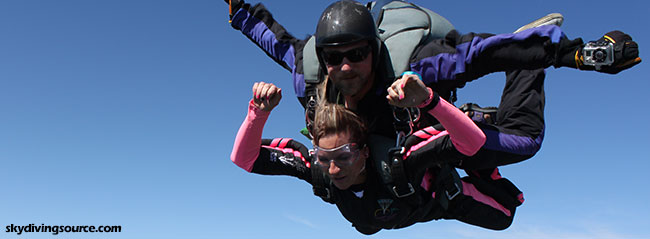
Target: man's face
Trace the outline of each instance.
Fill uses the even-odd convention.
[[[338,189],[345,190],[353,185],[363,183],[365,179],[363,172],[365,167],[365,163],[368,153],[367,147],[360,148],[356,145],[350,144],[349,133],[340,133],[327,135],[319,139],[318,146],[321,150],[317,150],[316,155],[321,168],[328,176],[333,183]]]
[[[372,48],[367,41],[363,41],[347,45],[331,47],[323,47],[322,57],[325,59],[329,58],[326,56],[333,56],[334,61],[329,62],[325,60],[329,77],[341,93],[346,96],[353,96],[360,92],[361,89],[371,83],[372,71]],[[340,62],[337,61],[341,55],[345,55]],[[363,55],[366,51],[368,54]]]

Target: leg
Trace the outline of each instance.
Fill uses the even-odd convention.
[[[443,218],[448,219],[455,219],[465,223],[493,230],[503,230],[509,227],[513,221],[516,208],[507,211],[507,214],[489,205],[477,201],[470,197],[463,197],[453,204],[449,207],[457,207],[456,211],[453,212],[454,215],[448,215]]]
[[[497,168],[477,171],[468,171],[468,176],[462,179],[463,188],[462,194],[450,201],[449,206],[444,218],[449,219],[455,219],[473,225],[495,230],[502,230],[508,228],[512,223],[516,209],[519,206],[523,203],[523,193],[513,184],[505,178],[502,178]]]
[[[485,169],[520,162],[531,157],[540,149],[544,133],[544,106],[545,98],[543,86],[545,74],[543,69],[536,70],[519,70],[511,71],[506,74],[506,83],[498,109],[496,123],[492,124],[477,123],[485,133],[487,138],[485,144],[477,154],[462,161],[459,167],[465,169]]]

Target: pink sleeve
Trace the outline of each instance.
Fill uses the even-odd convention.
[[[269,111],[264,111],[260,110],[253,105],[251,100],[249,104],[247,116],[240,127],[236,137],[231,155],[231,161],[246,171],[251,172],[254,164],[260,152],[263,127],[270,113]]]
[[[453,144],[458,151],[464,155],[471,156],[475,154],[483,145],[485,143],[486,137],[480,128],[467,116],[461,111],[440,97],[439,103],[432,109],[427,112],[437,118],[448,132]]]

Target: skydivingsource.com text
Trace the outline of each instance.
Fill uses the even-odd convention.
[[[57,235],[64,232],[69,233],[77,233],[81,232],[88,233],[95,233],[99,232],[104,233],[108,233],[121,232],[122,228],[121,226],[94,226],[84,225],[80,226],[60,225],[54,225],[56,226],[42,224],[37,226],[34,224],[25,225],[23,226],[11,224],[6,226],[5,233],[15,233],[20,236],[22,233],[43,232],[48,232]]]

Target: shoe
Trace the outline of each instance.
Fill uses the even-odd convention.
[[[460,110],[466,113],[474,122],[486,124],[494,124],[497,120],[497,113],[498,107],[485,107],[483,108],[476,104],[472,103],[466,103],[459,107]]]
[[[515,33],[521,32],[521,31],[536,27],[547,25],[552,25],[561,26],[563,22],[563,15],[559,13],[551,13],[528,24],[521,27],[514,32]]]

